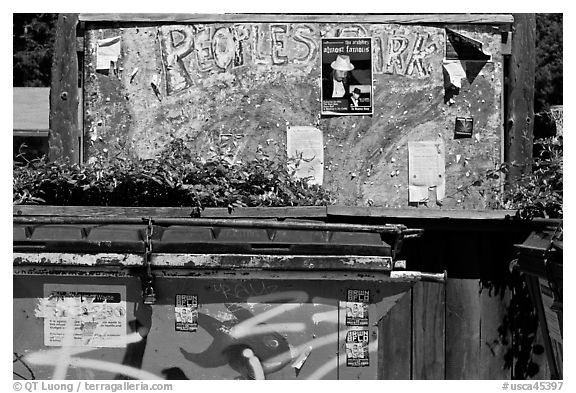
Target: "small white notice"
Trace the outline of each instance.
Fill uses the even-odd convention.
[[[97,63],[96,70],[109,70],[111,66],[111,63],[116,64],[120,55],[120,49],[121,39],[120,35],[115,37],[108,38],[106,39],[98,40],[97,47]]]
[[[429,190],[435,190],[436,194],[436,200],[441,201],[445,195],[445,148],[442,139],[437,141],[411,142],[408,143],[409,160],[408,158],[409,180],[409,202],[424,203],[429,201]]]
[[[295,174],[299,179],[308,178],[309,183],[314,184],[322,185],[323,181],[324,158],[323,155],[323,138],[322,131],[314,127],[308,126],[296,126],[287,128],[287,150],[288,158],[294,160],[295,170]]]

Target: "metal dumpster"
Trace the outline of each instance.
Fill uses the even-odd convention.
[[[121,220],[95,219],[28,221],[14,217],[14,338],[14,378],[60,379],[376,379],[380,361],[378,322],[423,274],[395,274],[395,257],[406,228],[399,225],[375,226],[328,224],[322,222],[261,220],[129,219]],[[443,281],[442,275],[427,275],[432,279]]]

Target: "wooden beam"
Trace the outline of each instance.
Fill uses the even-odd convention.
[[[505,122],[505,161],[512,164],[508,176],[508,186],[512,187],[518,182],[520,175],[531,172],[531,166],[533,143],[534,106],[535,60],[535,39],[536,29],[535,14],[514,14],[514,21],[511,48],[512,52],[509,69],[509,90],[507,100],[507,118]]]
[[[190,218],[193,208],[173,207],[110,207],[88,206],[53,206],[31,205],[14,205],[13,214],[17,216],[47,216],[92,217],[152,217],[175,218]],[[230,212],[225,208],[208,208],[201,212],[201,218],[322,218],[326,217],[326,206],[311,206],[309,207],[266,207],[240,208]]]
[[[410,24],[480,24],[503,25],[512,24],[514,20],[512,14],[174,14],[166,13],[162,14],[152,13],[86,13],[79,16],[80,20],[84,22],[135,22],[158,23],[185,23],[250,22],[274,22],[285,23],[289,22],[310,23],[387,23]]]
[[[78,14],[59,14],[57,25],[52,68],[51,72],[50,109],[49,124],[50,128],[49,147],[49,160],[68,157],[72,162],[79,162],[79,151],[78,106],[79,101],[78,92],[78,63],[76,49],[76,28],[78,21]]]
[[[516,212],[511,210],[456,210],[424,209],[403,209],[370,207],[354,207],[333,205],[335,206],[327,206],[327,212],[328,216],[352,216],[375,217],[413,218],[436,219],[459,219],[482,220],[497,220],[506,219],[514,216]]]

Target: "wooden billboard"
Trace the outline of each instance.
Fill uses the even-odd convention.
[[[258,149],[285,158],[288,130],[302,127],[320,129],[324,151],[319,167],[323,170],[323,186],[335,193],[338,205],[404,208],[408,206],[479,209],[490,208],[500,190],[500,180],[486,179],[486,172],[499,167],[503,160],[503,72],[502,35],[507,33],[513,20],[510,15],[366,15],[190,15],[87,15],[79,17],[84,29],[84,145],[85,159],[98,155],[113,156],[122,154],[152,159],[174,138],[182,138],[201,156],[223,151],[235,160],[249,159]],[[371,81],[359,66],[350,73],[372,89],[373,114],[357,116],[321,116],[321,39],[336,37],[347,39],[365,37],[371,40]],[[416,173],[416,165],[409,167],[409,142],[427,142],[438,146],[438,173]],[[425,165],[429,157],[419,156],[415,148],[411,159]],[[411,187],[421,187],[417,198],[408,198]],[[439,176],[439,181],[430,183],[429,176]]]

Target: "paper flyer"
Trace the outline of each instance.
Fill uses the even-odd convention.
[[[97,54],[96,52],[97,61],[96,70],[109,70],[111,66],[111,63],[117,63],[120,55],[121,36],[117,36],[109,38],[106,39],[98,40],[97,47]]]
[[[180,331],[193,332],[197,330],[198,324],[198,301],[196,295],[176,295],[175,304],[175,330]]]
[[[370,290],[361,290],[351,289],[347,291],[346,312],[346,326],[368,326],[369,318],[368,308],[370,300]]]
[[[323,143],[323,136],[322,131],[314,127],[306,126],[301,126],[297,127],[289,127],[287,131],[287,151],[288,157],[294,161],[296,171],[295,174],[297,178],[308,178],[309,184],[315,184],[322,185],[323,181],[324,160]]]
[[[444,142],[440,140],[436,141],[414,142],[408,142],[408,149],[409,157],[408,161],[409,181],[409,202],[424,203],[429,201],[429,189],[435,190],[437,202],[445,198],[445,163]]]
[[[321,99],[321,115],[371,115],[373,111],[372,58],[372,37],[347,37],[345,38],[323,38],[321,45],[321,59],[322,63],[321,76],[322,80]]]
[[[346,363],[347,367],[369,367],[369,330],[351,330],[347,332],[345,345],[346,349]]]
[[[44,318],[44,345],[49,346],[120,347],[126,347],[125,339],[127,332],[126,309],[126,286],[102,285],[78,285],[56,284],[44,284],[44,298],[40,298],[35,313],[36,317]]]

